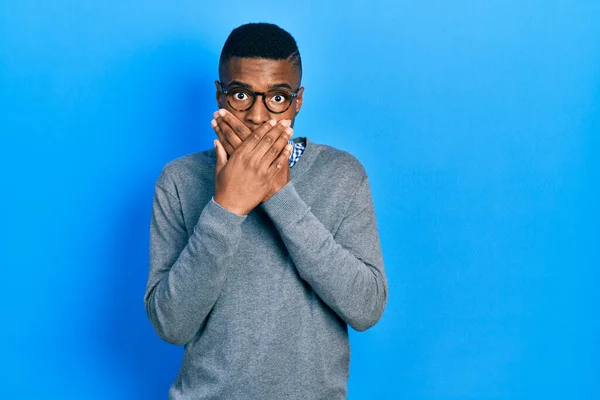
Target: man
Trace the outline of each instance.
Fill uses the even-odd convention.
[[[294,37],[274,24],[241,25],[231,33],[222,50],[216,87],[217,102],[220,108],[211,123],[218,137],[214,149],[189,154],[167,163],[156,181],[151,223],[150,268],[144,302],[149,319],[160,337],[173,344],[185,346],[181,368],[169,391],[169,399],[346,399],[350,355],[347,325],[361,332],[379,321],[389,295],[368,179],[362,164],[347,152],[316,143],[304,136],[291,139],[293,123],[302,105],[301,60]]]

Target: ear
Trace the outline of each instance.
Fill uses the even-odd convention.
[[[298,92],[298,94],[296,98],[296,103],[295,112],[296,116],[299,112],[302,106],[303,98],[304,87],[301,87]]]
[[[215,80],[216,92],[216,99],[219,110],[221,108],[223,108],[221,102],[222,97],[221,88],[220,84],[218,80]]]

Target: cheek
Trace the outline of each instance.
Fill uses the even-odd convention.
[[[277,119],[287,119],[292,121],[292,125],[293,124],[296,114],[295,109],[296,108],[292,105],[285,113],[281,114],[279,118]]]
[[[249,129],[252,130],[252,127],[248,125],[247,121],[245,120],[247,112],[240,112],[233,109],[226,103],[225,103],[223,108],[228,111],[238,120]]]
[[[245,120],[247,112],[242,112],[235,110],[232,108],[226,103],[224,108],[228,111],[235,117],[245,125],[247,126]]]
[[[230,108],[227,101],[226,97],[224,95],[220,95],[219,98],[219,104],[221,108],[228,109]]]

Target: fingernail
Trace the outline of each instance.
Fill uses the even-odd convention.
[[[214,119],[212,120],[211,121],[211,125],[213,128],[217,126],[217,123],[215,119]]]
[[[224,116],[226,115],[226,111],[224,109],[220,109],[218,112],[219,115],[223,117]]]
[[[272,126],[275,126],[277,122],[276,120],[271,120],[267,122]]]
[[[287,144],[286,147],[287,151],[290,152],[292,151],[292,147],[293,147],[291,144]]]
[[[216,119],[220,116],[218,111],[216,111],[213,113],[213,117]]]
[[[292,136],[293,132],[293,129],[289,127],[286,127],[285,132],[287,133],[288,137],[288,138]]]
[[[280,123],[285,127],[289,127],[291,125],[291,121],[289,120],[281,120]]]

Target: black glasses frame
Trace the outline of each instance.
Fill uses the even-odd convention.
[[[268,105],[266,100],[266,96],[269,91],[265,92],[256,92],[246,87],[241,87],[229,88],[224,86],[222,82],[218,81],[221,88],[221,93],[225,95],[228,103],[233,109],[241,112],[249,110],[255,103],[257,96],[261,95],[265,106],[270,112],[276,114],[280,114],[286,112],[290,107],[294,99],[298,96],[301,86],[294,92],[284,89],[275,89],[281,92],[285,92],[289,95],[291,99],[287,107],[282,111],[273,111]],[[247,108],[240,110],[232,106],[227,96],[232,89],[242,89],[252,94],[252,102]]]

